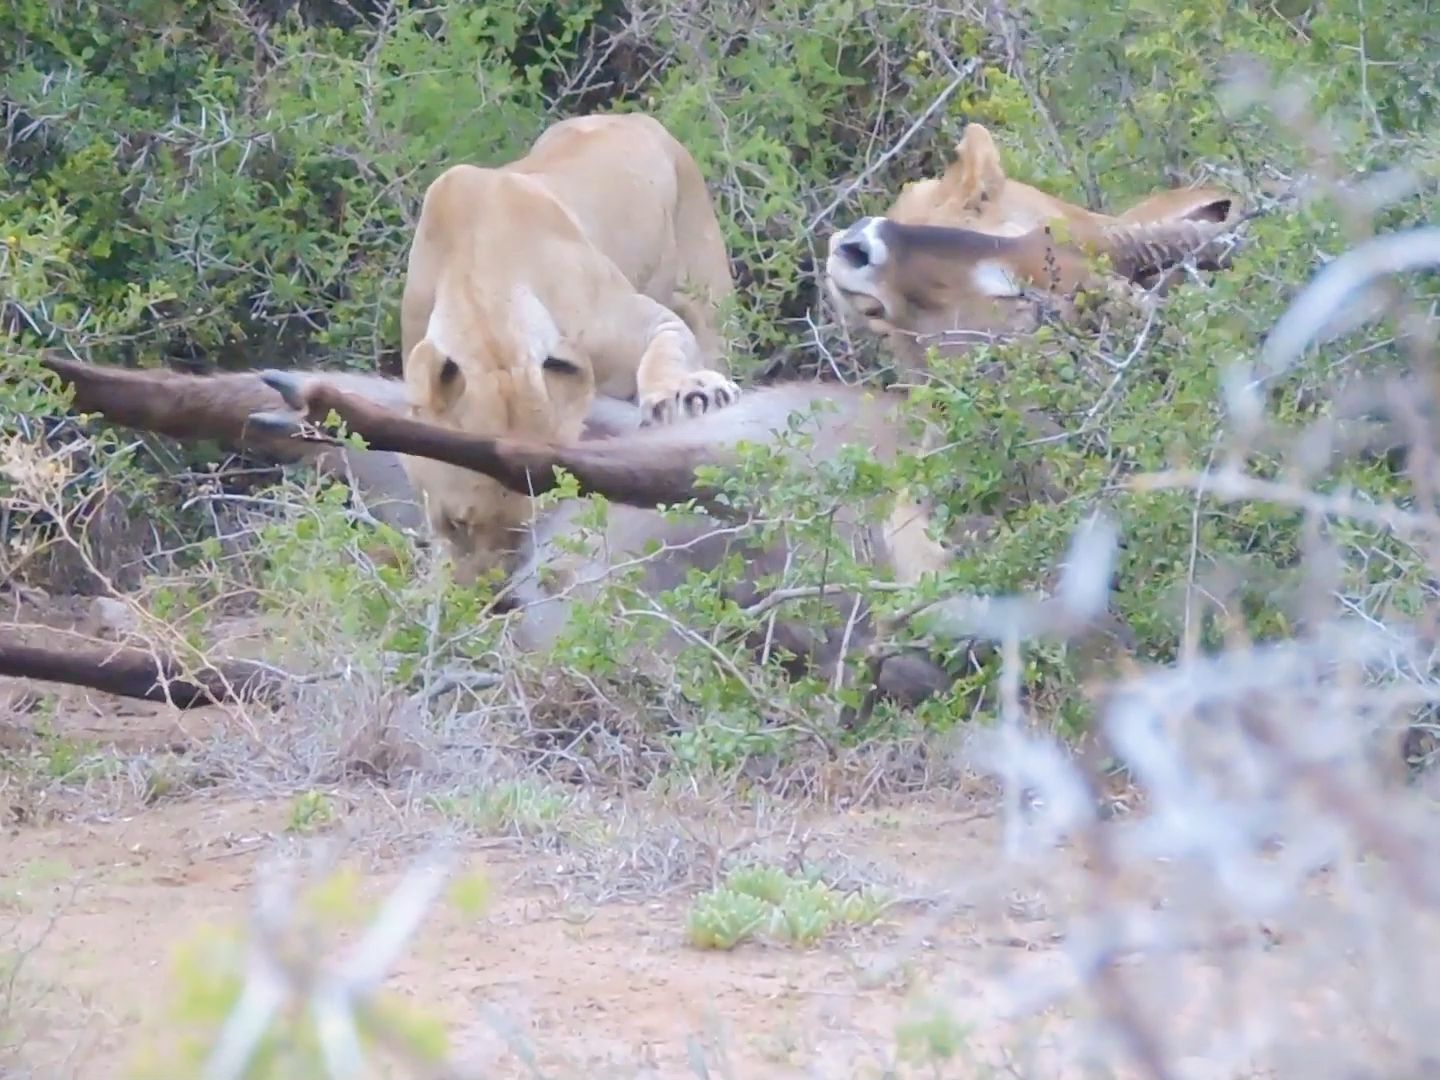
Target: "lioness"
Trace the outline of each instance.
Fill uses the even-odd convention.
[[[414,417],[462,432],[566,440],[577,439],[593,395],[637,399],[644,424],[664,422],[729,405],[739,397],[739,388],[726,376],[716,309],[734,291],[728,258],[703,176],[688,151],[655,119],[641,114],[585,116],[564,120],[544,131],[525,157],[494,169],[465,164],[449,167],[427,189],[409,256],[401,311],[403,368]],[[405,458],[405,469],[424,499],[429,522],[452,556],[458,580],[468,580],[509,558],[531,507],[528,499],[484,477],[430,461]]]
[[[1155,224],[1183,220],[1232,222],[1241,209],[1238,196],[1214,187],[1175,188],[1154,193],[1115,217],[1069,203],[1007,176],[991,133],[981,123],[969,122],[954,149],[955,157],[940,177],[908,182],[883,217],[904,224],[961,227],[992,235],[1017,236],[1058,221],[1094,228],[1120,224]]]
[[[582,501],[563,502],[536,525],[529,554],[508,585],[522,612],[519,637],[531,649],[548,646],[564,623],[569,601],[586,594],[614,565],[632,561],[644,566],[643,590],[654,593],[683,584],[688,568],[712,569],[738,548],[746,573],[719,586],[723,599],[746,607],[762,602],[758,581],[783,570],[793,554],[783,537],[763,542],[739,526],[726,535],[714,526],[741,518],[727,499],[695,475],[697,467],[733,463],[742,443],[772,443],[784,433],[804,428],[811,439],[784,452],[803,467],[832,459],[843,446],[864,445],[883,463],[914,446],[908,395],[830,383],[783,383],[757,388],[731,408],[667,428],[637,428],[567,445],[522,439],[476,437],[410,420],[363,395],[300,372],[268,372],[264,377],[296,412],[253,414],[251,424],[324,442],[332,437],[311,427],[333,411],[374,448],[424,456],[490,475],[515,491],[545,491],[557,484],[556,469],[564,469],[577,480],[581,494],[601,494],[611,501],[608,525],[595,552],[577,555],[574,544]],[[907,584],[944,567],[949,554],[930,537],[925,511],[899,494],[884,522],[869,522],[848,505],[836,506],[826,520],[859,557]],[[833,587],[824,598],[840,620],[830,628],[783,616],[750,643],[762,652],[773,639],[795,655],[791,672],[832,669],[874,644],[876,629],[860,595]],[[872,692],[915,702],[951,686],[953,679],[921,652],[880,650],[871,660]],[[1125,635],[1105,609],[1108,581],[1102,590],[1063,594],[1032,609],[1047,633],[1073,638]],[[693,499],[714,516],[666,517],[652,508]],[[959,600],[960,622],[977,628],[986,622],[984,601]]]

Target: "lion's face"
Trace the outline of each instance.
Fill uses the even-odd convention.
[[[551,442],[578,441],[594,391],[593,369],[582,351],[567,343],[538,300],[526,291],[496,320],[469,319],[450,327],[432,320],[431,334],[417,343],[404,363],[413,419],[484,437],[509,437]],[[423,494],[430,525],[453,561],[455,578],[465,584],[494,568],[504,568],[520,543],[532,512],[529,497],[512,492],[493,479],[468,470],[428,460],[406,458],[406,468],[414,485]]]
[[[885,216],[899,223],[969,229],[990,235],[1019,237],[1054,219],[1093,218],[1085,208],[1065,202],[1029,185],[1008,178],[993,138],[984,126],[971,121],[953,150],[953,158],[939,177],[924,178],[905,184]]]

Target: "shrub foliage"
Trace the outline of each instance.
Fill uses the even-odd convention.
[[[1114,601],[1141,657],[1160,661],[1238,627],[1257,637],[1289,633],[1300,609],[1284,585],[1305,540],[1302,513],[1286,505],[1214,503],[1184,491],[1127,492],[1123,480],[1135,471],[1208,464],[1223,424],[1219,372],[1254,350],[1289,298],[1319,265],[1369,229],[1396,229],[1434,216],[1440,43],[1425,5],[1379,0],[1364,5],[1183,0],[867,6],[851,0],[779,0],[769,4],[523,0],[509,4],[139,0],[125,4],[16,0],[0,12],[5,153],[0,202],[0,271],[4,364],[18,372],[49,346],[107,364],[398,368],[398,300],[408,239],[426,183],[452,162],[498,163],[519,155],[548,122],[582,111],[644,109],[657,115],[697,157],[713,188],[741,289],[733,320],[740,373],[886,378],[880,350],[845,333],[817,287],[815,268],[829,230],[886,206],[906,181],[940,171],[967,120],[983,121],[997,135],[1010,175],[1076,201],[1115,211],[1158,187],[1201,179],[1228,185],[1263,210],[1230,272],[1179,285],[1153,325],[1112,319],[1097,328],[1049,327],[1032,339],[937,362],[916,406],[939,426],[944,449],[897,466],[955,517],[980,514],[992,528],[985,543],[964,552],[943,587],[987,592],[1042,585],[1079,519],[1100,505],[1118,518],[1125,542]],[[680,686],[716,724],[677,736],[680,759],[729,765],[777,745],[776,717],[796,718],[834,695],[821,679],[791,686],[750,666],[725,630],[746,621],[697,580],[667,602],[707,640],[682,665]],[[424,600],[398,571],[364,577],[360,558],[323,525],[273,536],[265,572],[292,595],[319,589],[346,629],[411,660],[423,653]],[[824,550],[826,502],[888,489],[896,481],[858,456],[821,477],[780,477],[762,460],[750,466],[766,480],[758,508],[813,541],[817,556],[782,584],[870,577]],[[1333,530],[1348,560],[1343,589],[1361,611],[1415,603],[1432,588],[1412,550],[1380,529],[1348,523]],[[1334,374],[1388,364],[1400,348],[1381,333],[1341,334],[1268,392],[1282,422],[1300,427],[1332,408]],[[1032,654],[1026,687],[1054,718],[1078,727],[1086,719],[1075,666],[1060,649]],[[596,613],[577,623],[559,658],[585,678],[628,678],[611,617]],[[1410,482],[1389,456],[1327,461],[1321,479],[1379,497],[1405,497]],[[5,438],[36,438],[32,419],[64,401],[15,379],[0,387]],[[1364,181],[1403,165],[1413,181],[1402,197],[1369,213]],[[461,627],[479,611],[475,596],[450,589],[445,626]],[[1296,464],[1258,446],[1248,464],[1263,475],[1284,476]],[[973,714],[955,698],[922,710],[933,723]],[[7,517],[12,556],[42,520]],[[480,657],[494,642],[471,633],[462,648]],[[914,598],[880,593],[876,605],[898,611]],[[308,559],[331,561],[325,575],[298,572]],[[961,690],[984,689],[986,670]]]

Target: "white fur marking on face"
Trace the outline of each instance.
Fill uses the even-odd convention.
[[[885,218],[865,217],[852,224],[849,228],[830,234],[827,255],[832,262],[838,250],[844,244],[856,244],[865,251],[867,260],[867,269],[883,264],[888,257],[888,247],[880,237],[879,230],[884,223]]]
[[[428,319],[424,339],[430,341],[439,352],[446,356],[453,357],[463,354],[459,347],[461,343],[452,332],[453,321],[449,319],[447,305],[442,301],[435,304]]]
[[[515,288],[511,298],[511,310],[515,331],[529,343],[531,359],[537,366],[559,346],[561,339],[560,330],[549,310],[537,295],[528,287],[521,285]]]
[[[884,264],[888,258],[888,247],[880,236],[880,229],[886,223],[884,218],[873,217],[864,220],[859,227],[859,238],[863,241],[871,266],[878,267]]]
[[[1002,264],[991,261],[981,261],[975,265],[971,273],[971,283],[983,295],[996,298],[1010,298],[1022,296],[1021,286],[1009,269]]]
[[[876,287],[874,279],[880,267],[888,258],[888,247],[880,235],[880,229],[886,223],[884,218],[865,217],[861,219],[842,232],[831,233],[825,275],[832,292],[837,286],[851,292],[872,294]],[[850,257],[840,254],[840,248],[851,245],[864,251],[865,265],[856,267]]]

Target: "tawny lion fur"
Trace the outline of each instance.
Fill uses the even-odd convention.
[[[907,224],[959,227],[999,236],[1019,236],[1045,225],[1061,222],[1094,228],[1122,224],[1154,224],[1183,220],[1232,222],[1241,209],[1238,197],[1229,191],[1207,186],[1158,190],[1117,216],[1096,212],[1055,197],[1007,176],[993,138],[985,126],[971,121],[954,149],[955,157],[941,176],[906,183],[884,217]]]
[[[649,115],[576,116],[548,127],[524,157],[494,169],[457,164],[436,177],[427,190],[409,256],[401,309],[402,357],[412,416],[458,431],[568,441],[578,438],[593,396],[637,398],[645,423],[667,423],[684,415],[728,406],[740,392],[727,376],[718,308],[734,292],[728,257],[703,175],[687,149]],[[503,562],[515,547],[514,531],[530,516],[529,499],[483,477],[434,462],[405,458],[405,469],[424,501],[429,522],[450,553],[461,581]]]

